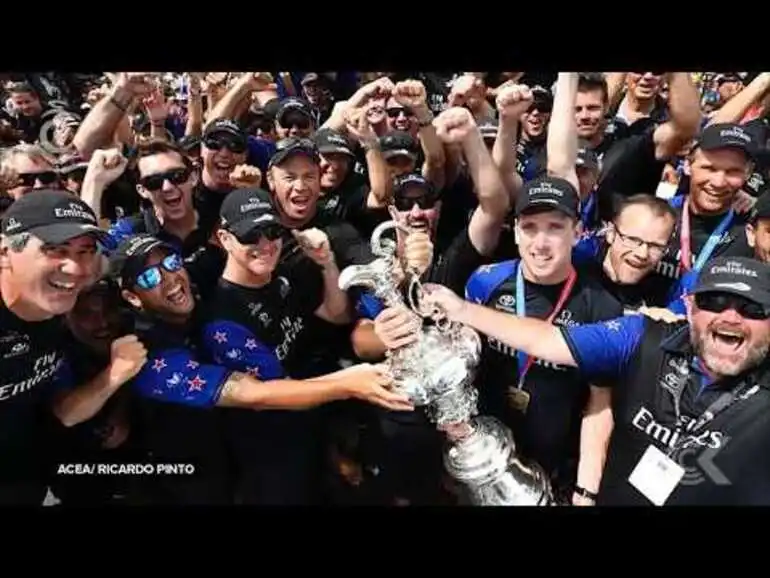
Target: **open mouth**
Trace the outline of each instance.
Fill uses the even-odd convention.
[[[292,206],[295,210],[299,212],[303,212],[307,211],[310,207],[311,203],[311,197],[299,195],[295,195],[290,198],[290,202]]]
[[[747,338],[741,330],[731,330],[723,328],[710,330],[710,338],[715,345],[720,349],[730,352],[734,352],[741,348]]]
[[[60,293],[71,294],[75,292],[76,288],[76,283],[50,279],[48,282],[49,287]]]
[[[216,176],[220,180],[225,180],[229,179],[229,177],[235,166],[232,161],[224,160],[214,160],[213,166]]]
[[[170,303],[176,306],[182,305],[186,303],[187,297],[187,292],[181,283],[176,283],[169,291],[166,296],[166,300]]]
[[[553,257],[549,255],[530,255],[530,260],[533,265],[540,267],[545,266],[553,261]]]
[[[163,203],[166,207],[171,208],[176,208],[180,207],[182,203],[183,197],[181,193],[173,193],[168,195],[163,198]]]

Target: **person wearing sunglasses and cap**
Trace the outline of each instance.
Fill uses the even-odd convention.
[[[0,172],[3,176],[3,184],[6,193],[14,199],[18,199],[27,193],[35,189],[58,188],[60,178],[55,166],[53,158],[40,145],[24,144],[19,144],[10,148],[4,149],[0,155]]]
[[[489,310],[465,301],[441,286],[428,287],[427,302],[443,309],[451,320],[463,323],[515,349],[548,362],[577,367],[584,376],[608,379],[616,383],[613,402],[614,424],[600,489],[594,498],[598,505],[770,505],[770,463],[764,458],[770,450],[770,367],[766,358],[770,347],[770,265],[745,257],[718,257],[703,269],[695,286],[686,296],[687,320],[672,325],[635,314],[599,323],[575,327],[555,327],[545,322]]]
[[[46,416],[50,415],[50,403],[71,384],[66,369],[69,341],[62,317],[74,307],[79,294],[92,284],[99,272],[99,245],[107,240],[106,233],[99,229],[94,212],[74,195],[62,190],[35,190],[15,201],[6,211],[2,220],[2,244],[0,251],[0,417],[0,460],[4,465],[0,472],[0,503],[40,505],[46,495],[45,456],[50,448],[47,441]],[[94,386],[101,392],[113,385],[103,383]],[[55,412],[63,422],[68,416]]]
[[[275,273],[285,230],[267,192],[258,189],[234,191],[222,205],[222,225],[217,235],[227,254],[227,263],[216,292],[207,305],[203,327],[203,343],[208,355],[216,362],[234,371],[242,371],[262,380],[282,378],[306,379],[318,376],[318,367],[309,352],[314,334],[307,331],[310,318],[317,316],[333,324],[344,325],[350,320],[347,294],[339,288],[339,270],[325,234],[319,228],[293,232],[301,250],[320,268],[324,285],[322,291],[310,291],[292,279]],[[244,502],[257,504],[310,503],[318,500],[323,452],[323,415],[318,411],[290,412],[261,412],[257,415],[245,412],[230,412],[226,418],[233,434],[233,451],[241,472],[239,492]],[[394,410],[403,409],[403,402],[382,388],[376,379],[362,380],[355,386],[353,397]]]
[[[231,503],[234,498],[231,491],[232,475],[224,456],[231,451],[220,431],[220,414],[199,410],[221,407],[255,410],[304,409],[334,400],[354,397],[368,391],[383,403],[404,409],[411,409],[406,401],[386,390],[390,379],[379,367],[361,365],[336,373],[308,379],[293,379],[288,377],[279,359],[281,348],[273,349],[252,339],[232,344],[239,353],[228,350],[227,365],[207,362],[208,356],[199,346],[201,314],[180,256],[173,247],[148,234],[127,238],[110,256],[112,274],[120,285],[123,299],[132,307],[136,321],[136,334],[148,350],[148,360],[132,382],[133,388],[142,399],[140,427],[148,448],[157,459],[171,463],[190,462],[200,464],[201,476],[159,479],[157,489],[162,500],[178,503]],[[249,366],[243,370],[233,369],[232,363],[249,355]],[[276,339],[284,329],[279,318],[272,327]],[[226,333],[213,336],[223,342],[231,337]]]

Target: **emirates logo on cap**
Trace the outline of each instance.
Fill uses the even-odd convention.
[[[22,223],[17,220],[16,218],[12,217],[7,221],[6,231],[10,232],[21,227]]]
[[[733,127],[729,128],[720,130],[720,137],[727,138],[736,138],[744,141],[748,143],[751,141],[751,137],[739,127]]]

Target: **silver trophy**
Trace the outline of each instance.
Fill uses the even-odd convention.
[[[423,309],[420,299],[421,287],[417,276],[411,275],[407,283],[406,300],[402,295],[401,287],[404,280],[398,273],[395,242],[382,236],[388,231],[403,227],[390,220],[378,226],[371,236],[371,249],[377,258],[369,264],[349,266],[340,273],[339,285],[344,291],[356,286],[368,289],[388,307],[407,305],[421,326],[418,340],[411,345],[388,352],[386,362],[394,379],[396,390],[405,394],[415,406],[423,408],[429,417],[446,436],[449,442],[444,464],[451,476],[462,485],[470,504],[485,506],[549,505],[554,502],[550,483],[542,468],[518,458],[510,429],[490,416],[477,416],[478,393],[473,384],[481,352],[481,341],[478,333],[466,326],[450,322],[440,311]],[[424,324],[425,319],[431,319],[433,324]]]

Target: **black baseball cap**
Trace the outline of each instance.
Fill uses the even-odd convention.
[[[418,153],[418,145],[414,138],[409,133],[402,131],[391,131],[380,137],[380,141],[381,155],[386,159],[396,156],[407,156],[416,161]]]
[[[161,249],[169,254],[176,252],[176,248],[152,235],[142,233],[128,237],[121,241],[115,250],[109,256],[109,274],[112,279],[119,283],[121,287],[128,288],[133,286],[136,279],[145,268],[148,256],[156,249]]]
[[[204,140],[208,137],[217,134],[226,134],[242,142],[246,143],[247,136],[244,130],[234,121],[227,119],[217,119],[206,126],[203,135]]]
[[[313,140],[306,138],[288,137],[277,142],[275,152],[269,161],[268,168],[279,165],[290,157],[298,154],[302,154],[308,157],[314,162],[320,162],[319,152]]]
[[[515,213],[517,217],[525,213],[547,210],[557,210],[572,218],[577,218],[579,211],[579,198],[577,190],[565,179],[545,176],[533,180],[526,183],[516,200]]]
[[[755,157],[756,149],[754,139],[749,131],[739,124],[731,123],[717,123],[705,127],[697,140],[696,147],[707,151],[728,148],[738,149],[751,158]]]
[[[393,189],[394,195],[401,195],[409,187],[418,187],[424,190],[430,195],[435,191],[432,185],[425,177],[418,173],[409,173],[396,178],[394,181]]]
[[[312,106],[306,100],[294,97],[289,97],[281,100],[275,114],[275,118],[279,124],[282,124],[288,114],[295,112],[307,117],[312,123],[314,120]]]
[[[742,82],[743,80],[739,74],[735,72],[730,72],[726,73],[723,73],[716,76],[715,80],[718,85],[728,82]]]
[[[13,235],[28,232],[47,244],[58,245],[83,235],[92,235],[106,247],[114,246],[108,233],[99,227],[97,219],[91,207],[69,191],[50,189],[31,190],[13,203],[2,216],[2,235]]]
[[[354,148],[353,144],[345,134],[332,129],[324,128],[326,129],[319,129],[314,135],[313,140],[319,153],[326,154],[338,153],[347,155],[351,157],[355,157]]]
[[[483,139],[488,140],[495,140],[497,136],[499,129],[499,123],[497,119],[493,118],[487,118],[479,124],[479,127],[478,127]]]
[[[264,231],[269,228],[275,231],[281,227],[280,217],[273,203],[270,193],[262,189],[256,188],[249,189],[237,189],[228,194],[223,201],[220,210],[222,227],[233,234],[240,242],[248,244],[254,239],[254,233],[258,231]]]
[[[709,262],[700,273],[695,287],[692,292],[694,295],[715,292],[728,293],[740,296],[770,309],[770,265],[749,257],[718,257]]]

